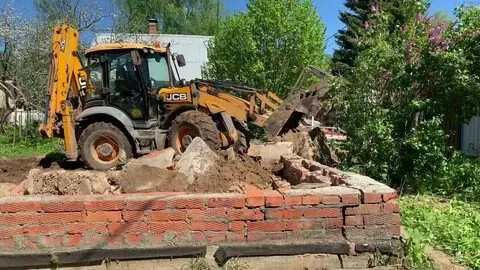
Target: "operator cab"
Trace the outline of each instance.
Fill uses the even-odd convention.
[[[177,64],[184,67],[185,63],[183,55],[172,57],[169,48],[147,46],[135,43],[113,43],[111,44],[104,44],[88,49],[86,53],[88,64],[86,68],[90,79],[90,91],[86,98],[85,107],[100,106],[111,106],[123,111],[132,121],[137,129],[148,129],[156,125],[158,121],[158,104],[156,96],[158,89],[172,87],[179,84],[184,84],[184,81],[176,78],[173,72],[172,65],[177,69]],[[171,63],[170,59],[174,59],[176,63]]]

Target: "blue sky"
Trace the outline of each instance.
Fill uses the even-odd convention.
[[[339,12],[344,9],[343,0],[313,0],[319,14],[326,26],[326,37],[331,37],[327,43],[327,53],[331,54],[336,47],[335,40],[332,36],[340,29],[344,26],[338,19]],[[453,11],[455,7],[467,2],[467,0],[431,0],[431,5],[430,12],[433,13],[438,10],[442,10],[453,16]],[[33,18],[35,15],[33,0],[13,0],[16,10],[22,13],[25,18]],[[240,12],[246,9],[247,0],[225,0],[226,6],[227,13]],[[112,22],[111,18],[108,17],[102,21],[100,27],[106,29],[110,27]],[[112,0],[97,0],[104,6],[105,10],[110,10],[111,6]],[[0,5],[4,5],[10,0],[0,0]],[[88,35],[84,40],[88,42],[94,36]],[[138,0],[141,1],[149,1],[147,0]]]

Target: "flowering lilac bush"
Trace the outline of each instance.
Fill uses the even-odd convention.
[[[459,181],[461,177],[451,176],[462,169],[469,170],[474,167],[470,165],[462,166],[461,158],[446,143],[447,139],[456,132],[456,128],[449,128],[450,124],[469,119],[480,111],[480,32],[480,7],[463,7],[458,9],[456,21],[446,21],[424,15],[428,7],[427,0],[405,0],[401,7],[389,5],[388,1],[371,7],[372,14],[370,20],[364,24],[365,34],[358,41],[365,49],[358,55],[352,75],[337,79],[334,83],[341,111],[341,121],[350,135],[350,140],[345,146],[347,155],[343,158],[345,166],[395,186],[415,191],[433,191],[454,194],[460,184],[451,183],[452,179]],[[476,194],[480,194],[480,174],[461,184],[465,190],[469,190],[470,198],[480,199]],[[399,25],[394,21],[393,11],[400,12],[406,19],[405,24]]]

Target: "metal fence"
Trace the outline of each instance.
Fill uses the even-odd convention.
[[[12,124],[23,127],[30,123],[31,123],[35,121],[41,122],[43,118],[43,112],[36,110],[15,109],[12,113],[10,113],[5,122],[5,124]]]

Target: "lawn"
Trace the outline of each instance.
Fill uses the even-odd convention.
[[[14,143],[0,140],[0,158],[15,158],[37,156],[42,156],[52,152],[57,151],[62,148],[62,141],[58,140],[35,139],[30,141],[22,141]]]
[[[405,196],[401,198],[402,222],[406,229],[409,236],[408,251],[408,259],[413,268],[422,269],[431,268],[431,264],[426,259],[423,253],[423,245],[427,244],[437,249],[442,250],[454,257],[456,262],[472,269],[480,269],[480,204],[476,203],[469,203],[454,199],[450,200],[446,200],[439,197],[427,196]]]

